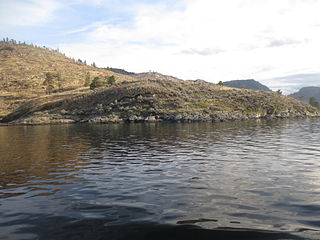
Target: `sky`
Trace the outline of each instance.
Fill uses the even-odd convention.
[[[201,79],[211,82],[215,82],[242,79],[254,79],[275,90],[280,89],[285,93],[291,93],[304,86],[320,86],[320,0],[169,0],[12,0],[0,0],[0,36],[59,49],[68,56],[85,60],[90,63],[95,62],[98,67],[114,67],[136,72],[154,71],[184,79]]]

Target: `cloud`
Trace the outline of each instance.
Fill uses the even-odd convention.
[[[287,39],[273,39],[269,41],[271,42],[266,46],[269,47],[279,47],[287,45],[296,44],[306,43],[311,40],[310,39],[306,39],[298,41],[297,40]]]
[[[205,56],[218,54],[223,52],[226,50],[218,49],[212,49],[208,48],[202,49],[197,49],[192,48],[188,49],[181,51],[181,53],[186,54],[196,55],[200,55]]]
[[[12,0],[8,1],[0,1],[0,27],[21,26],[34,26],[41,25],[52,19],[54,17],[54,13],[57,9],[61,7],[60,3],[54,0],[45,0],[47,1],[39,0]]]
[[[246,79],[253,78],[260,81],[266,81],[279,76],[291,76],[303,73],[312,73],[320,71],[320,63],[318,59],[320,52],[320,34],[319,30],[320,18],[318,11],[320,7],[320,1],[306,0],[285,0],[281,1],[271,0],[260,1],[252,0],[235,0],[231,1],[209,0],[180,0],[178,6],[171,8],[170,1],[127,1],[123,5],[112,4],[112,9],[119,9],[123,6],[122,22],[127,24],[117,24],[113,21],[102,21],[98,24],[75,29],[85,33],[81,41],[69,44],[60,44],[60,48],[70,55],[95,61],[101,66],[112,66],[126,68],[131,71],[143,71],[154,70],[186,79],[203,79],[214,82],[225,81],[232,79]],[[279,79],[270,82],[272,88],[281,86],[291,88],[284,79]],[[97,1],[100,7],[108,8],[108,4],[113,1]],[[291,81],[303,81],[295,79]]]

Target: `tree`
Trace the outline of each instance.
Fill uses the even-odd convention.
[[[115,77],[114,76],[113,74],[112,76],[108,77],[107,82],[108,85],[111,85],[115,83],[116,81]]]
[[[61,75],[62,74],[58,73],[54,76],[56,77],[56,81],[58,85],[58,89],[62,89],[63,85]]]
[[[90,85],[90,89],[92,89],[92,90],[96,88],[103,87],[105,87],[107,84],[107,82],[105,78],[95,77],[92,81],[92,83]]]
[[[223,86],[223,82],[221,81],[219,81],[218,84],[219,86]]]
[[[96,67],[96,65],[94,61],[92,64],[93,67]]]
[[[87,72],[85,77],[85,81],[84,85],[85,87],[89,87],[91,83],[90,73],[88,72]]]
[[[311,97],[309,100],[309,104],[312,105],[312,106],[317,108],[320,109],[320,104],[315,97]]]
[[[48,72],[45,75],[45,79],[43,83],[44,86],[45,84],[46,88],[46,92],[47,94],[51,94],[51,93],[53,90],[55,86],[55,82],[54,75],[52,73]]]

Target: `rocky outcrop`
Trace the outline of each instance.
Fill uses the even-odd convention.
[[[211,121],[215,122],[224,121],[230,121],[265,118],[284,118],[311,117],[320,116],[319,111],[308,104],[294,99],[271,92],[229,88],[201,81],[185,81],[174,79],[168,80],[144,80],[133,82],[123,82],[112,87],[98,90],[90,93],[67,98],[59,98],[55,100],[53,96],[45,99],[32,101],[22,106],[15,112],[5,117],[3,122],[14,124],[79,123],[94,123],[145,122],[168,121],[182,122]]]

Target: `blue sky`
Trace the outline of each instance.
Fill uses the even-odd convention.
[[[316,0],[234,0],[230,1],[212,0],[73,0],[66,1],[58,0],[0,0],[0,36],[59,49],[70,57],[85,59],[89,62],[95,61],[101,67],[109,66],[123,68],[129,71],[141,72],[152,70],[186,79],[202,79],[213,82],[253,78],[275,89],[282,89],[286,94],[304,86],[313,85],[320,86],[320,31],[320,1]]]

